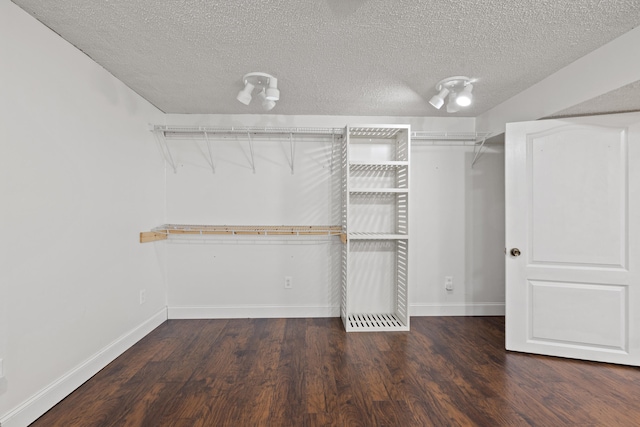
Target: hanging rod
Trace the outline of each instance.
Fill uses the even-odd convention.
[[[292,135],[298,134],[324,136],[342,136],[344,132],[343,128],[298,127],[220,127],[198,126],[181,126],[159,125],[149,125],[149,130],[157,132],[164,132],[165,134],[202,134],[207,133],[210,135],[214,134],[231,135],[263,134]]]
[[[344,137],[345,128],[301,127],[232,127],[191,126],[157,125],[149,124],[149,130],[153,132],[161,145],[165,157],[175,173],[177,172],[177,167],[171,154],[167,140],[174,139],[182,139],[188,136],[193,137],[204,136],[210,156],[210,165],[214,174],[215,168],[211,151],[209,137],[217,135],[227,136],[240,135],[248,137],[251,153],[251,167],[255,174],[255,165],[253,157],[253,141],[252,136],[263,135],[278,135],[287,136],[291,145],[291,155],[290,164],[292,175],[294,171],[293,161],[295,148],[293,135],[324,136],[332,138],[332,148],[336,137]],[[475,154],[472,164],[472,168],[479,158],[488,138],[495,136],[488,132],[452,132],[430,131],[414,131],[410,133],[412,144],[417,145],[448,146],[473,146]]]
[[[291,135],[302,134],[309,135],[343,137],[344,133],[344,128],[304,127],[229,127],[193,126],[157,125],[149,125],[149,130],[157,132],[162,132],[167,136],[174,136],[178,134],[207,134],[211,136],[216,135],[244,135],[251,134],[255,135],[260,134]],[[479,143],[490,135],[489,133],[467,132],[416,131],[411,132],[411,139],[415,141],[441,141],[468,142]]]
[[[411,133],[411,141],[439,141],[466,142],[479,143],[491,134],[487,132],[483,133],[475,132],[449,132],[427,131],[415,131]]]

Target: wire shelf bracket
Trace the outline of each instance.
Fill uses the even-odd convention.
[[[177,168],[166,139],[163,132],[157,132],[153,131],[154,135],[165,160],[169,163],[172,168],[174,173],[177,173]]]
[[[292,176],[294,173],[294,168],[295,148],[295,142],[293,137],[293,133],[289,133],[290,151],[290,160],[289,164],[291,171]]]
[[[205,130],[204,134],[208,151],[209,156],[209,160],[208,160],[210,167],[211,165],[212,173],[215,174],[215,168],[214,163],[211,146],[208,134]]]
[[[247,132],[248,141],[250,150],[250,155],[251,155],[250,159],[250,163],[252,170],[254,174],[256,173],[255,164],[254,154],[253,143],[250,132]]]
[[[474,146],[474,157],[471,164],[472,169],[480,156],[483,148],[485,145],[487,139],[487,135],[485,135],[480,145],[479,146],[475,145]],[[477,149],[475,148],[478,147]]]

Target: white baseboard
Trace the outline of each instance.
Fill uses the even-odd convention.
[[[505,316],[505,303],[449,303],[427,304],[411,304],[410,311],[411,316]]]
[[[0,427],[23,427],[27,426],[41,416],[112,361],[161,324],[167,319],[167,310],[164,308],[149,319],[122,336],[55,381],[44,388],[27,400],[3,416],[0,420]]]
[[[316,317],[340,317],[340,307],[324,306],[277,306],[244,305],[240,306],[176,306],[168,308],[168,319],[218,319],[241,318],[293,318]],[[410,306],[410,316],[503,316],[505,312],[505,303],[439,303],[437,304],[414,304]]]
[[[168,308],[168,319],[217,319],[240,318],[294,318],[317,317],[340,317],[340,307],[326,306],[278,306],[256,305],[243,305],[241,306],[176,306]]]

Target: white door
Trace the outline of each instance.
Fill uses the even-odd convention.
[[[506,136],[506,346],[508,350],[640,366],[640,113],[630,113],[508,124]]]

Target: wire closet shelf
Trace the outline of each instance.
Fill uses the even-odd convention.
[[[253,143],[257,138],[287,137],[289,141],[291,160],[294,156],[296,141],[293,137],[308,137],[331,138],[334,146],[336,141],[345,137],[345,129],[334,127],[251,127],[241,126],[221,127],[209,126],[157,125],[149,124],[149,130],[153,132],[162,149],[163,155],[176,174],[177,166],[167,141],[205,141],[207,145],[208,161],[214,175],[215,169],[211,144],[212,140],[246,138],[249,145],[251,170],[256,173]],[[474,166],[487,140],[491,135],[490,133],[466,132],[412,131],[410,135],[414,145],[451,146],[473,146],[475,154],[471,166]],[[396,137],[397,133],[401,131],[403,125],[388,125],[384,126],[358,126],[350,127],[351,136],[363,138],[389,139]],[[294,163],[292,159],[289,166],[294,174]]]

